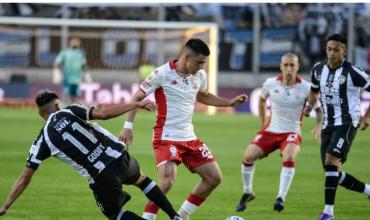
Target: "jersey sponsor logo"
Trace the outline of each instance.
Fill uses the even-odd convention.
[[[57,132],[61,133],[62,130],[70,124],[70,121],[68,120],[64,117],[60,119],[54,126],[54,128],[55,128]]]
[[[324,103],[326,103],[328,105],[341,105],[343,103],[343,99],[338,97],[326,96],[325,95]]]
[[[327,86],[323,87],[323,93],[329,93],[333,94],[334,93],[338,93],[339,91],[340,90],[334,87],[333,88],[331,84],[327,84]]]

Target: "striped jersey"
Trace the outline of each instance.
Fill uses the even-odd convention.
[[[207,86],[207,81],[205,71],[201,69],[193,75],[184,76],[177,72],[175,68],[175,61],[171,61],[155,69],[140,85],[140,89],[147,95],[153,92],[155,93],[155,99],[157,106],[157,115],[153,135],[153,140],[189,141],[197,139],[197,138],[193,130],[192,118],[197,95],[199,91],[206,92]]]
[[[344,60],[341,66],[335,69],[331,69],[326,62],[320,62],[314,65],[311,76],[312,85],[311,90],[315,92],[320,92],[320,99],[324,114],[323,124],[323,128],[330,126],[334,126],[346,124],[353,124],[353,126],[357,127],[361,116],[360,105],[360,95],[361,89],[368,91],[370,91],[370,81],[368,75],[361,69]]]
[[[101,171],[116,159],[121,156],[121,152],[124,146],[118,139],[109,132],[95,123],[89,122],[93,107],[88,107],[76,104],[56,112],[50,115],[30,149],[26,167],[37,169],[41,162],[51,156],[58,158],[76,170],[80,175],[88,178],[91,184],[94,177],[98,175]]]
[[[265,126],[264,130],[275,133],[284,133],[293,132],[301,135],[301,124],[303,112],[304,107],[308,96],[310,92],[310,83],[304,80],[297,76],[295,84],[288,86],[284,85],[282,81],[282,76],[280,76],[267,79],[264,83],[262,89],[262,98],[266,100],[269,96],[271,101],[271,114],[269,123]]]

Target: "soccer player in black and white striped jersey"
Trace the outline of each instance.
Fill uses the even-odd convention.
[[[30,183],[32,177],[40,164],[46,159],[52,156],[58,158],[73,168],[83,176],[87,177],[97,203],[104,215],[111,220],[145,220],[131,211],[121,210],[122,206],[130,200],[130,195],[121,189],[123,184],[130,185],[134,185],[140,188],[148,198],[162,208],[168,215],[171,219],[182,220],[156,184],[148,177],[143,174],[136,159],[129,155],[123,143],[116,137],[106,130],[98,125],[90,122],[91,119],[101,119],[105,120],[119,116],[131,110],[138,108],[149,110],[155,110],[155,104],[146,100],[127,104],[113,105],[101,108],[91,107],[75,104],[69,106],[64,109],[60,109],[60,99],[55,93],[46,90],[39,93],[36,99],[36,102],[39,109],[39,113],[46,121],[37,138],[32,145],[30,151],[26,167],[13,187],[2,207],[0,207],[0,216],[5,214],[10,207],[22,193]]]
[[[366,129],[368,125],[368,118],[370,114],[369,106],[365,114],[361,118],[360,103],[360,95],[361,89],[370,92],[370,81],[368,75],[361,69],[353,65],[345,60],[346,48],[347,41],[345,37],[338,34],[333,34],[327,39],[326,46],[327,61],[318,63],[314,65],[311,79],[312,83],[309,103],[305,109],[305,114],[308,115],[317,99],[320,98],[321,104],[323,109],[324,115],[321,137],[321,157],[325,172],[325,207],[323,213],[319,216],[318,220],[334,220],[334,205],[336,190],[338,184],[350,190],[358,192],[365,193],[370,200],[370,185],[364,183],[347,173],[341,171],[341,165],[345,162],[353,140],[354,140],[358,126],[362,130]]]

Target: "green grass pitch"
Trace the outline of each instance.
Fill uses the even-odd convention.
[[[298,157],[296,175],[286,201],[286,209],[281,213],[272,212],[272,207],[278,188],[280,171],[282,162],[278,152],[273,153],[267,158],[256,162],[256,170],[254,182],[254,188],[257,198],[253,201],[245,212],[237,213],[233,210],[242,192],[240,172],[241,158],[245,148],[256,133],[258,125],[257,117],[244,114],[208,116],[201,114],[196,114],[194,118],[194,124],[197,135],[208,145],[219,162],[224,178],[223,182],[197,211],[192,215],[192,220],[224,220],[227,216],[234,215],[242,216],[246,220],[258,220],[262,219],[277,220],[314,220],[323,209],[323,172],[321,168],[319,157],[319,147],[309,132],[314,123],[314,119],[306,119],[303,128],[303,147]],[[81,177],[73,170],[56,159],[52,158],[44,162],[34,176],[30,185],[5,216],[0,217],[5,220],[17,220],[21,219],[34,220],[92,220],[105,219],[96,206],[92,195],[87,185],[87,180]],[[36,109],[17,110],[0,108],[0,203],[4,201],[15,180],[23,169],[30,145],[38,133],[43,123],[42,119],[38,117]],[[134,131],[135,139],[130,151],[139,161],[144,172],[156,180],[156,171],[153,154],[151,147],[151,134],[154,121],[154,113],[139,112],[137,116]],[[350,192],[339,187],[337,193],[335,210],[336,220],[370,220],[370,205],[364,194]],[[366,182],[370,182],[370,140],[369,130],[358,132],[347,161],[344,166],[344,170]],[[191,173],[180,165],[176,184],[168,195],[177,210],[198,180],[198,176]],[[124,207],[141,215],[146,199],[137,188],[130,186],[123,186],[132,196],[132,200]],[[98,122],[117,136],[120,131],[124,117]],[[168,219],[164,213],[160,211],[159,220]]]

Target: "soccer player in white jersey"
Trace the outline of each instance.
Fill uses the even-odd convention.
[[[177,165],[183,163],[191,172],[195,172],[201,177],[201,181],[195,186],[181,207],[179,213],[183,219],[188,219],[188,216],[196,210],[220,183],[222,179],[222,175],[219,167],[213,155],[207,146],[202,141],[198,139],[193,130],[192,119],[194,107],[196,101],[208,105],[224,107],[229,106],[236,106],[245,102],[248,97],[244,94],[239,95],[231,99],[226,99],[219,97],[207,92],[207,83],[206,74],[203,68],[210,53],[208,46],[201,39],[190,39],[184,47],[178,60],[172,60],[153,71],[140,86],[140,90],[135,94],[132,101],[136,102],[143,99],[154,91],[157,108],[157,117],[153,132],[153,146],[156,159],[159,185],[163,192],[167,193],[173,185],[176,179]],[[132,124],[135,116],[135,111],[131,111],[129,114],[123,130],[120,135],[120,139],[129,145],[133,140]],[[155,219],[159,210],[158,206],[150,202],[145,206],[143,217],[147,219]]]
[[[300,78],[297,74],[299,67],[299,59],[295,54],[291,53],[283,54],[280,65],[281,74],[276,77],[267,79],[263,85],[262,93],[259,99],[259,114],[260,130],[256,136],[251,142],[244,154],[241,172],[242,172],[243,188],[244,192],[235,211],[244,211],[247,207],[247,203],[255,198],[255,194],[252,188],[252,184],[255,168],[254,161],[260,158],[264,158],[277,149],[280,149],[282,156],[283,164],[280,176],[280,183],[278,195],[273,207],[277,211],[281,212],[284,208],[284,202],[294,176],[295,170],[295,161],[301,145],[301,132],[302,112],[310,91],[310,83]],[[316,125],[313,131],[316,138],[320,136],[322,112],[319,105],[316,109],[317,116]],[[268,97],[271,101],[271,116],[269,122],[265,124],[266,101]]]
[[[313,66],[311,78],[312,84],[309,98],[309,102],[304,111],[306,115],[311,111],[313,103],[320,97],[321,104],[324,110],[324,117],[322,129],[321,154],[322,165],[325,171],[325,184],[324,188],[325,194],[325,204],[324,209],[317,220],[334,220],[334,205],[337,186],[339,185],[349,190],[366,194],[370,200],[370,185],[362,182],[353,176],[341,170],[341,166],[346,160],[358,128],[364,131],[368,126],[368,118],[370,114],[370,105],[365,114],[361,117],[360,104],[360,93],[362,89],[370,92],[370,80],[366,72],[345,60],[347,45],[347,41],[345,37],[339,34],[334,34],[328,37],[326,44],[326,49],[327,61],[319,62]]]

